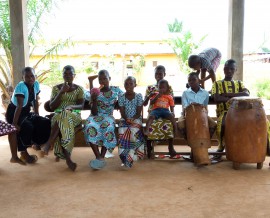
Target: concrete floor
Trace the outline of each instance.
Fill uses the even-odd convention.
[[[242,164],[239,171],[232,169],[232,163],[224,158],[223,162],[206,167],[198,168],[191,163],[183,160],[158,159],[138,161],[131,170],[125,170],[120,167],[120,159],[116,156],[107,160],[107,165],[103,170],[94,171],[88,167],[88,161],[94,157],[90,148],[75,148],[72,155],[73,159],[78,165],[76,172],[69,171],[63,161],[55,162],[52,153],[47,157],[41,159],[34,165],[23,166],[9,163],[10,155],[7,137],[0,137],[0,217],[31,217],[35,218],[44,217],[129,217],[231,217],[269,217],[270,211],[270,182],[269,157],[267,157],[261,170],[256,170],[256,164]],[[30,148],[29,153],[38,153]],[[185,148],[177,147],[177,151]],[[113,153],[117,155],[117,149]]]

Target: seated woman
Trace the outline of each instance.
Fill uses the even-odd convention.
[[[118,97],[122,92],[118,87],[110,86],[110,78],[108,70],[101,70],[98,74],[98,79],[101,86],[100,93],[94,92],[91,93],[91,98],[90,102],[91,106],[91,115],[87,118],[84,130],[84,134],[86,142],[91,145],[91,147],[95,155],[96,159],[90,161],[90,167],[94,169],[102,169],[106,164],[104,159],[107,149],[113,149],[117,144],[117,140],[115,134],[115,120],[113,116],[113,111],[115,107]],[[100,152],[99,147],[102,147]]]
[[[51,126],[50,120],[46,118],[39,116],[39,110],[38,95],[40,91],[39,83],[34,79],[36,78],[35,74],[34,69],[30,67],[27,67],[22,70],[23,81],[19,82],[15,88],[11,100],[10,104],[8,106],[6,114],[6,119],[9,124],[13,124],[17,130],[18,149],[21,153],[20,159],[25,162],[30,164],[35,163],[38,159],[36,155],[29,155],[27,148],[34,144],[40,146],[45,143],[48,139],[50,134]],[[34,112],[31,112],[32,107]]]
[[[80,125],[82,121],[80,113],[80,109],[82,109],[84,104],[84,91],[82,87],[73,83],[75,75],[75,70],[73,66],[68,65],[63,68],[63,75],[64,83],[54,86],[52,90],[50,101],[50,107],[55,113],[51,120],[52,126],[51,134],[49,139],[43,148],[44,154],[48,154],[50,148],[54,143],[54,153],[56,157],[67,160],[66,161],[67,166],[74,172],[77,166],[71,159],[71,153],[74,146],[75,137],[75,133],[74,128],[79,125]]]

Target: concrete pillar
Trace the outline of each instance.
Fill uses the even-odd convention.
[[[27,0],[9,0],[10,15],[11,35],[11,48],[12,48],[11,52],[13,61],[12,67],[13,67],[12,71],[14,76],[13,80],[15,85],[22,79],[21,72],[21,71],[24,67],[29,65],[29,47],[28,43],[27,22],[27,12],[26,8]]]
[[[228,34],[228,59],[232,58],[233,59],[237,61],[238,68],[236,74],[235,72],[234,79],[244,80],[243,79],[243,48],[244,26],[244,10],[245,0],[229,0],[229,16],[228,29],[229,27]]]

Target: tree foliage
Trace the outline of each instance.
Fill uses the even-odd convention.
[[[11,45],[11,29],[10,25],[9,4],[9,0],[0,0],[0,49],[1,53],[4,52],[4,56],[0,56],[0,88],[2,92],[2,103],[6,104],[5,101],[9,101],[10,97],[9,87],[14,87],[14,74],[12,66]],[[40,28],[43,19],[47,17],[50,13],[53,7],[57,7],[57,0],[27,0],[27,17],[28,35],[30,58],[32,54],[36,47],[37,41],[42,40],[42,32]],[[70,38],[65,40],[61,40],[49,46],[46,50],[43,56],[34,66],[35,69],[40,62],[46,58],[52,55],[57,55],[58,50],[70,45]],[[46,73],[50,72],[50,68],[38,74],[38,80],[43,81]]]
[[[188,66],[188,59],[189,55],[191,55],[193,51],[197,49],[206,37],[207,35],[203,36],[198,42],[195,42],[193,38],[193,34],[189,31],[184,31],[183,28],[183,22],[179,22],[176,18],[173,23],[167,25],[168,29],[171,34],[170,38],[166,40],[169,45],[170,45],[177,57],[179,63],[180,69],[182,72],[186,73],[190,72],[190,68]]]

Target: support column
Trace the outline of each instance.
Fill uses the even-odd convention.
[[[229,16],[228,29],[229,27],[228,34],[228,59],[232,58],[232,59],[236,60],[238,66],[237,71],[234,76],[234,79],[243,80],[243,48],[244,26],[244,10],[245,0],[229,0]]]
[[[27,0],[9,0],[10,15],[11,35],[11,46],[12,50],[11,51],[13,63],[12,64],[12,70],[14,78],[13,78],[15,86],[22,79],[21,72],[21,71],[24,67],[29,65],[29,47],[28,43],[27,22],[27,12],[26,8]]]

